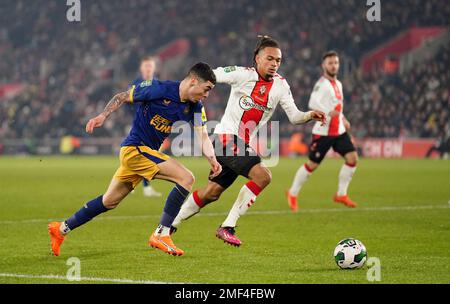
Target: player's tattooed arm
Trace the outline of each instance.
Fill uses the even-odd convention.
[[[128,92],[122,92],[117,94],[110,100],[101,114],[102,114],[106,117],[107,117],[113,112],[119,108],[126,102],[130,102],[130,91],[126,91]]]
[[[126,102],[130,102],[130,91],[126,91],[128,92],[123,92],[115,95],[108,103],[102,113],[91,119],[90,119],[86,125],[86,132],[89,133],[93,133],[94,128],[96,128],[101,127],[108,116],[113,112],[119,108]]]

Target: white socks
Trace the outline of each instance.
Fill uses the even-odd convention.
[[[352,179],[352,177],[356,169],[356,165],[352,166],[347,165],[349,164],[344,164],[341,169],[339,175],[338,192],[338,196],[342,196],[347,195],[347,193],[348,187]]]
[[[239,194],[237,199],[229,213],[225,221],[223,222],[222,227],[235,227],[237,221],[240,216],[244,214],[247,210],[255,201],[257,196],[262,190],[259,186],[252,181],[250,181],[242,187]],[[205,204],[199,197],[197,191],[194,191],[186,200],[182,206],[177,216],[171,226],[178,228],[181,222],[187,219],[200,212],[201,208],[205,206]]]
[[[311,169],[310,170],[306,164],[303,164],[298,170],[295,176],[292,184],[290,189],[289,190],[290,194],[294,196],[298,196],[298,194],[304,183],[306,182],[313,171]]]
[[[61,223],[60,228],[59,228],[62,235],[67,235],[70,231],[70,229],[67,225],[65,221]]]
[[[155,234],[162,237],[169,236],[170,234],[170,227],[162,226],[164,225],[159,224],[155,231]]]
[[[356,170],[356,165],[352,166],[348,165],[349,164],[344,164],[341,169],[339,175],[338,191],[337,194],[341,196],[347,195],[347,191],[353,175]],[[292,184],[289,190],[290,194],[294,196],[298,196],[299,191],[312,173],[312,169],[311,171],[305,163],[304,165],[299,168],[295,176]]]
[[[183,204],[177,216],[172,224],[173,227],[178,227],[181,222],[200,212],[201,207],[205,206],[204,205],[199,198],[196,190],[195,192],[191,193]]]
[[[259,186],[252,181],[250,181],[242,187],[236,200],[226,219],[221,226],[224,227],[235,227],[238,219],[245,213],[254,202],[258,194],[263,190]]]

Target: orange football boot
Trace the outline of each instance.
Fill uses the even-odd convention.
[[[184,254],[184,251],[176,247],[173,242],[170,236],[159,236],[155,234],[152,234],[151,238],[150,236],[149,244],[151,247],[159,249],[169,254],[176,256],[180,256]]]
[[[289,190],[287,190],[286,193],[287,198],[289,206],[293,213],[294,212],[298,212],[298,206],[297,197],[292,195],[291,195]]]
[[[339,203],[341,203],[347,206],[348,207],[354,208],[357,207],[357,204],[351,200],[348,196],[349,195],[338,196],[336,193],[334,197],[334,202]]]
[[[61,222],[52,222],[48,224],[48,229],[51,239],[51,247],[53,255],[58,256],[60,255],[60,248],[65,238],[64,235],[61,234],[60,230]]]

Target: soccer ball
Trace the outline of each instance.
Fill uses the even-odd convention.
[[[334,256],[336,264],[342,269],[354,269],[361,268],[365,264],[367,257],[367,252],[365,246],[359,240],[351,238],[347,238],[339,242],[336,247],[334,251]]]

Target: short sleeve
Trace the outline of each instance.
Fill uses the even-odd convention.
[[[138,78],[134,80],[129,84],[128,89],[130,89],[134,86],[132,85],[136,85],[136,86],[140,84],[143,80],[139,78]]]
[[[224,83],[232,85],[234,85],[246,80],[248,68],[241,67],[235,66],[229,66],[227,67],[219,67],[213,70],[216,77],[217,82],[220,83]]]
[[[206,112],[202,102],[199,102],[194,105],[193,116],[191,122],[194,126],[195,127],[197,127],[204,126],[207,122]]]
[[[146,81],[142,82],[138,85],[134,85],[131,87],[130,94],[130,101],[133,102],[144,102],[149,101],[163,97],[165,92],[165,87],[161,85],[152,85],[152,81]]]

